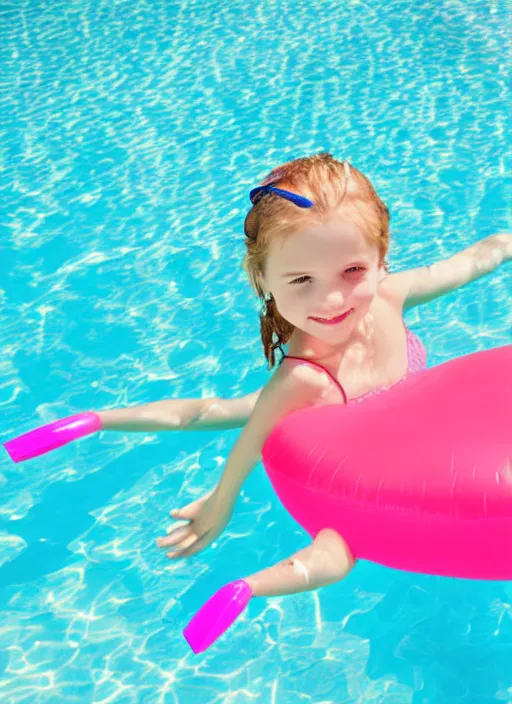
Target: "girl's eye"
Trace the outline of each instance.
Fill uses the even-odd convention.
[[[311,277],[307,276],[301,276],[289,283],[294,284],[299,284],[304,283],[308,280],[311,280]]]
[[[345,273],[349,273],[349,274],[353,273],[357,273],[363,271],[363,267],[355,266],[353,267],[351,267],[346,270]]]

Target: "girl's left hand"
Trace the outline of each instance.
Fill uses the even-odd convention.
[[[215,489],[203,497],[178,510],[171,511],[171,516],[176,520],[188,520],[189,524],[171,528],[167,535],[157,540],[158,548],[174,548],[166,554],[170,558],[188,557],[199,552],[213,542],[224,529],[229,522],[233,509],[232,505],[221,504]]]

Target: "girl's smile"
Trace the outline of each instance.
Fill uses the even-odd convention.
[[[342,322],[344,320],[352,313],[354,309],[352,308],[338,316],[326,318],[319,318],[311,316],[310,315],[310,319],[323,325],[335,325]]]

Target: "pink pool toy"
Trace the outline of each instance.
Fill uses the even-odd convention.
[[[91,412],[85,412],[58,420],[28,432],[4,443],[5,448],[14,462],[18,463],[41,455],[64,445],[74,440],[101,430],[101,420],[98,414]]]
[[[185,628],[183,634],[195,654],[199,653],[205,650],[227,630],[244,609],[252,596],[252,591],[248,583],[241,579],[224,586],[213,595],[200,609]]]
[[[385,392],[358,403],[303,409],[288,416],[272,431],[263,448],[263,462],[274,489],[288,512],[313,537],[323,528],[332,527],[342,535],[354,556],[403,570],[447,576],[492,580],[512,580],[512,345],[461,357],[415,374]]]

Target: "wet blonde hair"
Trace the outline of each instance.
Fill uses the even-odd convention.
[[[288,162],[276,168],[262,181],[260,185],[274,185],[301,195],[311,200],[314,204],[312,208],[304,209],[271,192],[258,199],[247,215],[244,224],[246,251],[243,264],[253,288],[263,304],[260,316],[261,337],[269,369],[275,365],[275,350],[288,342],[295,327],[280,315],[273,297],[266,298],[260,282],[271,240],[277,237],[285,237],[309,224],[322,222],[342,205],[350,209],[350,218],[356,221],[369,241],[378,247],[379,265],[385,267],[389,241],[389,212],[367,177],[347,162],[340,162],[326,152]]]

